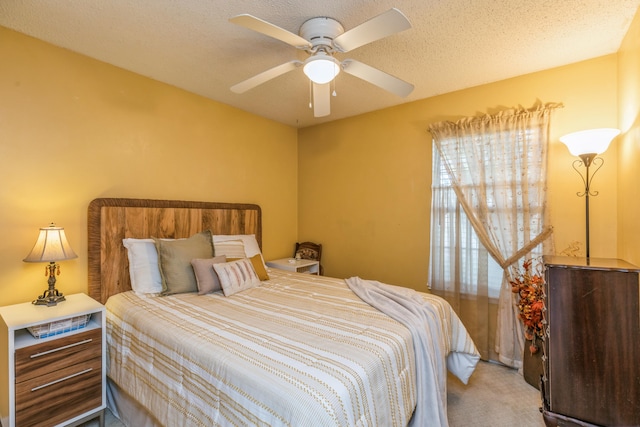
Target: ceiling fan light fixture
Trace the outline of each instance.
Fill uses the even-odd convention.
[[[317,55],[309,57],[305,63],[303,70],[305,74],[311,81],[317,84],[325,84],[330,82],[340,73],[340,63],[334,58],[325,54],[317,54]]]

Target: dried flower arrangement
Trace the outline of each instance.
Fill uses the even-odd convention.
[[[537,342],[536,337],[542,338],[544,333],[543,322],[544,296],[544,276],[542,263],[536,261],[532,259],[528,259],[523,262],[522,269],[517,277],[510,281],[512,292],[519,296],[518,306],[519,310],[519,317],[523,321],[525,329],[525,338],[531,342],[529,349],[532,354],[538,353],[539,349]]]

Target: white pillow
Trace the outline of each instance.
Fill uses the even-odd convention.
[[[127,254],[129,262],[129,268],[132,290],[138,294],[153,294],[162,292],[162,280],[158,263],[158,256],[154,240],[152,239],[146,239],[124,238],[123,244],[127,250]]]
[[[244,290],[260,286],[261,282],[256,273],[250,260],[246,258],[240,260],[224,263],[212,264],[218,276],[224,295],[229,296]]]
[[[259,253],[264,265],[264,260],[261,253],[260,248],[257,242],[256,238],[254,234],[249,235],[213,235],[214,251],[217,255],[217,250],[215,247],[217,242],[227,241],[232,240],[241,240],[243,241],[245,253],[247,258],[250,258]]]

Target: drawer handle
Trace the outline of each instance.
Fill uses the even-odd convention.
[[[30,355],[30,358],[35,358],[62,350],[74,347],[80,345],[84,344],[89,343],[93,340],[91,339],[86,339],[82,341],[80,341],[75,343],[60,347],[50,350]]]
[[[59,379],[33,388],[30,390],[33,392],[47,387],[67,380],[78,376],[84,374],[93,370],[93,368],[89,368],[84,370]]]

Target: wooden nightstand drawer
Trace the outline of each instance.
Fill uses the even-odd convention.
[[[55,365],[48,365],[50,372],[16,384],[16,426],[52,426],[72,417],[79,415],[89,410],[100,406],[102,399],[102,360],[99,352],[97,357],[74,364],[59,363],[62,367],[55,370]]]
[[[0,422],[3,427],[57,427],[79,425],[97,417],[102,417],[106,404],[105,331],[106,315],[104,305],[84,294],[65,295],[66,300],[54,306],[35,305],[29,302],[0,307],[0,381]],[[45,336],[56,331],[58,335]]]
[[[38,344],[15,350],[15,382],[19,383],[65,367],[81,363],[87,360],[101,355],[102,349],[102,329],[92,329]]]

